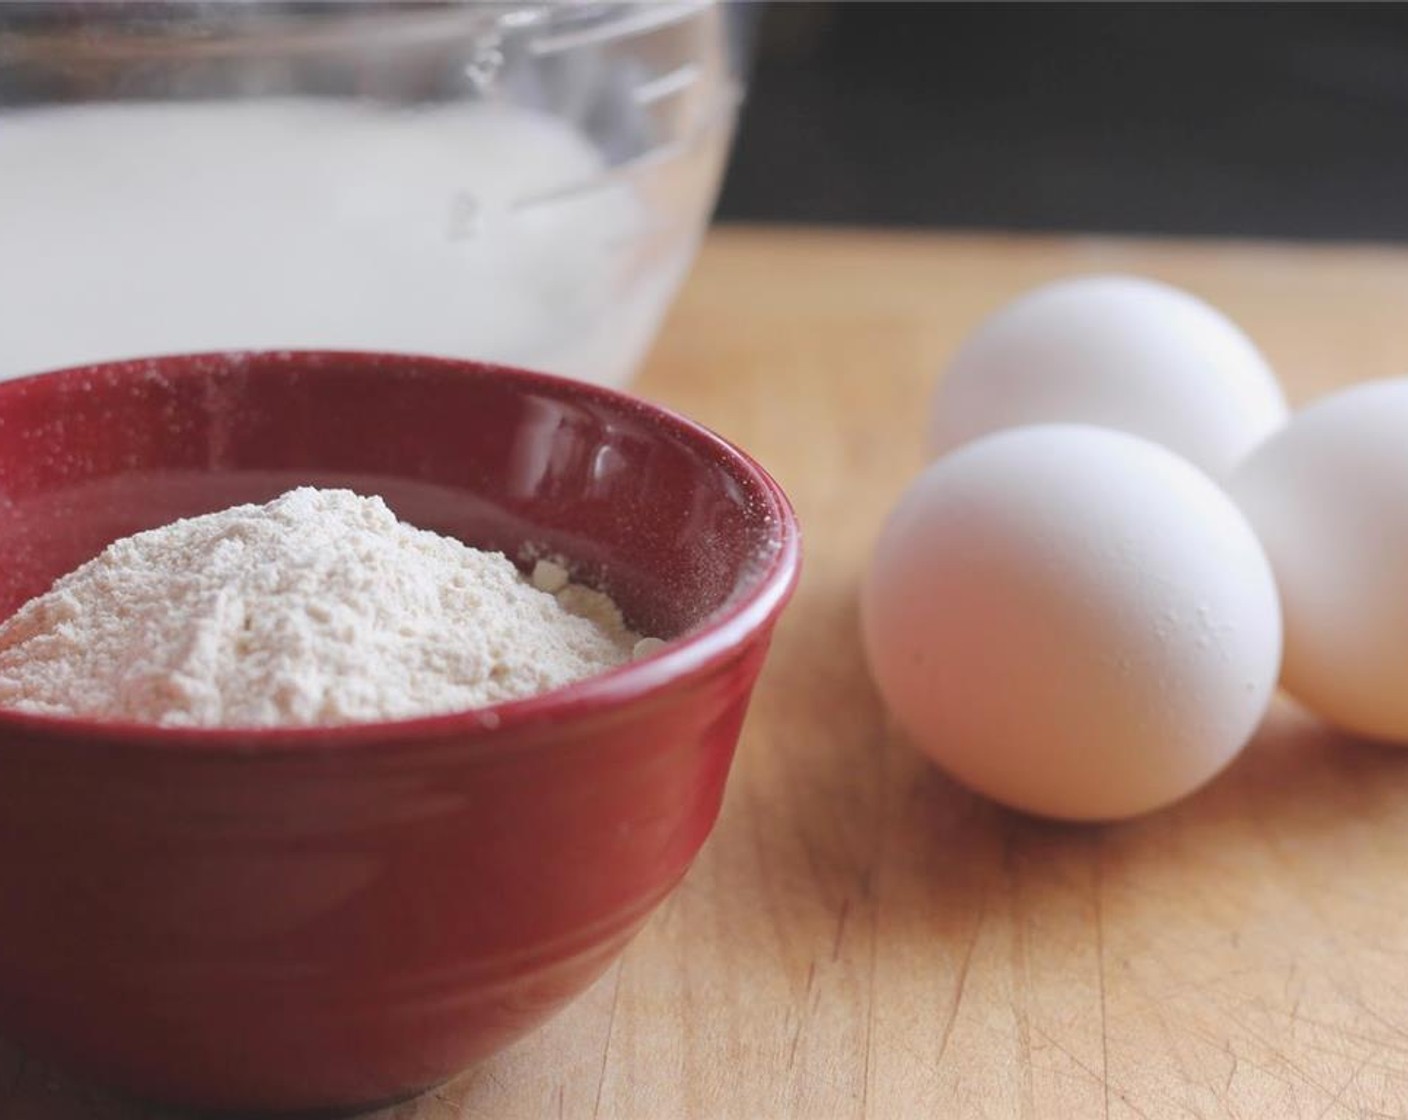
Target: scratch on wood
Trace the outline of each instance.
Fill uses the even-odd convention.
[[[1040,1036],[1051,1046],[1069,1059],[1074,1066],[1085,1074],[1093,1081],[1098,1084],[1104,1084],[1104,1079],[1099,1072],[1093,1069],[1083,1061],[1070,1049],[1043,1028],[1035,1027],[1034,1032]]]
[[[1399,1038],[1408,1038],[1408,1032],[1400,1025],[1388,1019],[1368,1004],[1357,991],[1352,993],[1348,992],[1340,985],[1335,985],[1338,992],[1371,1019]]]
[[[1127,1094],[1122,1090],[1117,1092],[1120,1101],[1128,1108],[1144,1120],[1151,1120],[1148,1113],[1134,1103]]]
[[[1228,1014],[1227,1019],[1242,1035],[1260,1045],[1286,1073],[1282,1079],[1287,1086],[1292,1086],[1298,1081],[1328,1096],[1333,1095],[1333,1089],[1313,1076],[1284,1053],[1275,1040],[1269,1038],[1254,1029],[1244,1020],[1236,1015]],[[1253,1063],[1255,1067],[1271,1076],[1278,1076],[1266,1063]],[[1205,1032],[1196,1032],[1205,1037],[1211,1037]],[[1242,1060],[1247,1061],[1248,1057],[1244,1054]]]
[[[1004,831],[1002,843],[1002,858],[1007,877],[1007,890],[1011,899],[1010,928],[1010,967],[1021,994],[1011,1000],[1022,1058],[1019,1066],[1021,1085],[1022,1115],[1027,1118],[1036,1116],[1036,1108],[1032,1032],[1028,1003],[1031,993],[1027,951],[1026,930],[1027,915],[1025,911],[1019,862],[1015,850],[1015,838],[1012,829]]]
[[[949,1045],[963,997],[975,949],[982,930],[984,916],[980,913],[975,920],[972,934],[969,939],[960,965],[953,996],[941,1033],[939,1046],[935,1061],[936,1067],[941,1064]]]
[[[615,977],[610,1011],[608,1017],[597,1089],[595,1094],[592,1115],[594,1120],[599,1116],[608,1066],[610,1047],[619,1000],[622,979],[623,965],[618,964]]]
[[[1104,1116],[1108,1120],[1110,1113],[1110,1096],[1106,978],[1106,963],[1104,939],[1102,887],[1102,869],[1098,842],[1093,853],[1092,883],[1095,923],[1101,1034],[1102,1076]]]
[[[874,926],[871,932],[866,1018],[862,1082],[861,1117],[868,1116],[869,1089],[872,1053],[872,1042],[875,1006],[875,985],[877,960],[878,924],[878,904]]]
[[[849,896],[843,900],[837,922],[833,944],[831,958],[833,962],[839,961],[843,938],[851,907],[851,900]]]
[[[1293,1017],[1295,1022],[1332,1034],[1337,1038],[1369,1044],[1375,1047],[1382,1053],[1408,1055],[1408,1046],[1385,1037],[1357,1030],[1338,1024],[1297,1013]],[[1315,1046],[1325,1052],[1345,1057],[1345,1051],[1341,1048],[1330,1047],[1310,1041],[1307,1045]],[[1376,1014],[1371,1009],[1360,1007],[1372,1020]],[[1401,1072],[1401,1067],[1391,1067]]]
[[[796,1059],[802,1034],[805,1026],[806,1014],[803,1012],[799,1014],[796,1026],[793,1032],[789,1050],[789,1055],[787,1065],[789,1071],[795,1068]]]
[[[1230,1092],[1231,1087],[1237,1073],[1239,1064],[1237,1055],[1235,1051],[1229,1043],[1226,1047],[1226,1052],[1231,1060],[1231,1064],[1223,1086],[1222,1094],[1225,1099]]]
[[[817,967],[815,959],[809,962],[806,981],[802,998],[797,1009],[797,1022],[791,1038],[787,1067],[789,1071],[794,1069],[800,1042],[807,1021],[820,997],[820,993],[815,990]]]
[[[1244,1064],[1272,1079],[1293,1092],[1298,1088],[1299,1082],[1287,1076],[1280,1070],[1247,1054],[1238,1055],[1238,1064]],[[1185,1033],[1214,1047],[1223,1047],[1225,1043],[1224,1037],[1218,1033],[1197,1025],[1189,1024],[1182,1028]],[[1266,1045],[1265,1041],[1253,1035],[1249,1031],[1243,1030],[1252,1040]],[[1229,1021],[1240,1026],[1235,1019],[1229,1017]],[[1285,1059],[1281,1058],[1282,1063],[1285,1064]]]
[[[879,872],[886,850],[889,833],[889,819],[881,810],[874,831],[874,840],[869,860],[860,878],[861,897],[869,904],[870,936],[866,997],[865,1031],[860,1110],[861,1118],[869,1117],[869,1091],[872,1063],[872,1048],[876,1001],[876,984],[879,936],[882,900],[879,888]],[[875,752],[878,789],[885,790],[888,784],[887,752],[882,742],[881,749]]]
[[[1342,1106],[1345,1095],[1349,1089],[1358,1079],[1367,1064],[1367,1058],[1358,1064],[1334,1093],[1317,1115],[1315,1120],[1323,1120],[1338,1106]]]
[[[1078,1058],[1072,1051],[1063,1045],[1053,1036],[1042,1028],[1036,1027],[1035,1032],[1040,1035],[1053,1047],[1068,1057],[1075,1066],[1092,1080],[1102,1085],[1106,1090],[1107,1096],[1110,1087],[1107,1079]],[[1115,1089],[1119,1099],[1128,1109],[1146,1120],[1151,1120],[1148,1114],[1122,1090]],[[1186,1112],[1191,1107],[1185,1104],[1181,1106]]]

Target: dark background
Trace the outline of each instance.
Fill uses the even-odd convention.
[[[854,3],[775,3],[750,10],[756,36],[750,90],[719,212],[725,218],[772,221],[1326,238],[1408,238],[1408,6],[1344,4],[1220,4],[1117,5]]]

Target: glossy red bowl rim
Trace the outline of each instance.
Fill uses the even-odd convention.
[[[511,378],[554,397],[589,400],[648,419],[699,459],[724,468],[765,511],[759,518],[768,525],[766,560],[736,583],[729,602],[692,633],[671,641],[659,652],[550,691],[479,708],[407,719],[316,726],[189,728],[90,718],[33,714],[0,708],[0,751],[7,732],[87,746],[158,751],[186,751],[203,756],[275,757],[328,751],[396,749],[453,738],[458,744],[486,746],[525,730],[568,724],[622,707],[717,666],[780,613],[795,589],[801,565],[800,528],[790,501],[778,483],[753,458],[722,436],[670,409],[625,392],[574,379],[487,362],[395,352],[310,349],[258,349],[182,353],[92,363],[0,381],[0,396],[16,387],[56,378],[79,380],[104,370],[158,371],[166,378],[205,376],[211,363],[276,358],[291,370],[334,363],[371,365],[408,364],[423,369]]]

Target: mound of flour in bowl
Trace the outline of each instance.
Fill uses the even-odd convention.
[[[563,569],[541,564],[536,587],[506,558],[400,522],[380,498],[302,487],[261,506],[248,504],[120,539],[0,625],[0,704],[25,711],[182,726],[300,726],[402,718],[473,708],[558,687],[628,661],[638,640],[607,596],[567,582]]]

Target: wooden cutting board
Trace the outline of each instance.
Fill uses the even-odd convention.
[[[1027,286],[1073,271],[1143,272],[1187,287],[1225,309],[1263,345],[1297,404],[1355,379],[1408,373],[1408,250],[1215,243],[723,229],[713,233],[638,388],[737,440],[771,469],[793,496],[806,531],[806,572],[756,696],[717,831],[689,876],[605,979],[540,1033],[431,1096],[378,1114],[378,1120],[545,1117],[930,1118],[1408,1117],[1408,753],[1344,740],[1282,703],[1244,756],[1213,785],[1171,810],[1115,827],[1064,827],[1023,819],[967,794],[924,763],[887,725],[857,648],[855,590],[872,538],[890,503],[918,465],[922,409],[942,363],[980,315]],[[0,1050],[0,1119],[9,1120],[153,1120],[171,1115],[127,1104]]]

